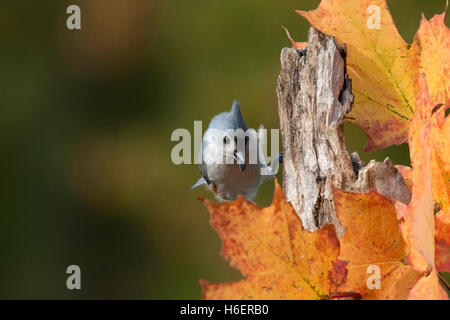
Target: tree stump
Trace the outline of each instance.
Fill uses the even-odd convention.
[[[353,102],[351,83],[346,71],[346,49],[338,44],[335,39],[311,27],[308,34],[308,43],[306,52],[292,48],[284,48],[281,53],[281,71],[277,83],[278,106],[284,155],[283,172],[283,190],[287,199],[301,219],[305,229],[313,231],[328,223],[334,224],[339,236],[345,232],[336,217],[331,188],[339,188],[347,191],[364,193],[372,189],[387,197],[394,198],[406,204],[409,203],[411,195],[401,175],[388,158],[382,162],[372,161],[366,166],[355,152],[350,155],[347,150],[344,137],[344,117],[351,109]]]

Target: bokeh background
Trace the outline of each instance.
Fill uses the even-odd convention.
[[[296,9],[314,9],[320,1],[293,0],[263,1],[251,0],[192,0],[188,1],[100,0],[70,1],[2,1],[0,8],[0,206],[0,298],[167,299],[201,298],[198,278],[214,281],[238,280],[241,276],[219,257],[220,241],[215,231],[210,228],[208,213],[198,200],[198,196],[211,198],[211,194],[201,190],[188,191],[188,187],[199,177],[196,165],[174,165],[170,160],[171,149],[177,143],[169,141],[172,131],[177,128],[193,129],[193,120],[203,120],[205,126],[212,116],[229,108],[234,98],[241,101],[247,124],[253,128],[262,123],[268,128],[278,128],[276,88],[281,47],[290,45],[280,25],[286,26],[298,41],[306,39],[308,23],[292,11]],[[427,18],[444,10],[445,0],[391,1],[387,2],[398,28],[406,41],[411,42],[423,11]],[[346,126],[348,150],[359,152],[364,160],[391,158],[395,164],[410,164],[406,144],[369,154],[361,151],[367,139],[358,127]],[[66,7],[71,4],[80,5],[82,13],[82,31],[69,31],[66,27]],[[80,265],[82,272],[82,290],[69,291],[66,287],[66,267],[72,264]],[[269,205],[274,183],[265,183],[255,201],[261,205]]]

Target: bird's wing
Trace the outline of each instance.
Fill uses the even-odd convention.
[[[208,177],[207,173],[207,169],[206,164],[202,161],[199,165],[199,169],[200,169],[202,176],[190,187],[190,191],[191,190],[195,188],[204,184],[208,185],[211,183]],[[203,146],[202,150],[205,146],[205,142],[203,142]],[[203,161],[203,156],[201,153],[201,155]]]
[[[208,176],[207,172],[207,168],[205,163],[203,161],[199,166],[202,176],[203,180],[204,178],[205,183],[209,185],[211,182]]]

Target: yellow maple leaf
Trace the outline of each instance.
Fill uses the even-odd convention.
[[[415,36],[413,44],[420,49],[420,71],[426,74],[431,100],[437,103],[450,104],[450,82],[448,78],[450,71],[450,29],[444,24],[445,13],[433,16],[429,21],[422,15],[420,26]]]
[[[409,123],[415,110],[415,99],[420,89],[420,73],[432,74],[430,81],[432,97],[438,103],[449,103],[450,82],[446,79],[449,72],[450,42],[450,33],[444,22],[445,14],[437,15],[429,21],[423,17],[418,31],[411,45],[407,44],[400,35],[390,14],[385,0],[350,0],[344,1],[322,0],[318,8],[310,11],[296,11],[304,17],[317,29],[336,38],[338,42],[347,46],[347,64],[349,75],[352,80],[355,99],[352,111],[348,115],[347,119],[361,126],[368,137],[368,142],[364,149],[369,151],[386,147],[393,144],[400,144],[408,140]],[[379,15],[379,26],[371,24],[373,15]]]

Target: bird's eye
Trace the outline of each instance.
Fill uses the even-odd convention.
[[[230,139],[226,136],[224,136],[223,141],[224,144],[228,144]]]

